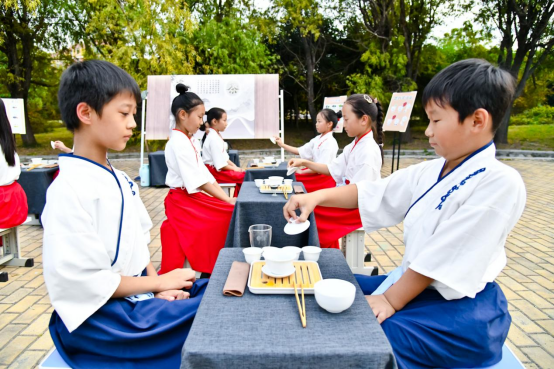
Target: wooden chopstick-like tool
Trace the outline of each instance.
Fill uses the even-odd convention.
[[[305,303],[303,285],[304,284],[300,281],[301,292],[302,296],[302,303],[300,303],[300,300],[298,295],[296,281],[294,277],[293,282],[295,291],[295,295],[302,325],[303,328],[307,327],[306,326],[306,320]]]

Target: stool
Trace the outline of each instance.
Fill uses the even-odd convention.
[[[363,228],[359,228],[342,238],[342,243],[347,263],[354,274],[360,274],[369,276],[378,274],[378,268],[374,267],[364,267],[365,257],[365,232]]]
[[[12,228],[4,229],[0,229],[0,236],[3,242],[3,245],[0,249],[0,265],[4,265],[22,267],[34,267],[34,258],[20,258],[21,254],[19,244],[18,226]],[[7,272],[0,272],[0,282],[8,282],[8,276]]]
[[[47,355],[43,361],[39,364],[39,369],[72,369],[63,359],[60,355],[55,347],[47,354]]]
[[[236,186],[236,184],[234,183],[219,183],[220,187],[224,190],[229,197],[231,196],[230,194],[230,190],[235,188]]]

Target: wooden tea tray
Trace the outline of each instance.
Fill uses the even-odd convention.
[[[267,185],[264,184],[259,187],[261,193],[271,193],[269,194],[278,193],[284,193],[282,192],[286,190],[287,195],[288,194],[292,193],[292,189],[293,190],[291,185],[281,185],[277,187],[273,188],[271,186]]]
[[[304,288],[304,293],[309,294],[314,294],[314,284],[322,278],[318,263],[313,261],[297,261],[293,262],[296,269],[296,273],[288,277],[278,278],[267,277],[261,270],[266,261],[255,261],[251,266],[248,281],[248,287],[251,293],[258,294],[294,294],[293,282],[296,277],[297,288],[300,288],[300,281],[302,281]]]

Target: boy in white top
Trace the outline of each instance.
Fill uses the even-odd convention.
[[[59,353],[69,366],[82,368],[117,367],[151,368],[152,366],[177,367],[180,362],[180,353],[207,282],[203,280],[195,282],[195,273],[189,269],[179,269],[159,277],[151,262],[148,246],[152,222],[139,196],[138,187],[125,173],[113,168],[106,158],[108,149],[123,151],[136,125],[133,117],[140,97],[140,89],[131,76],[107,61],[88,60],[72,65],[62,76],[58,97],[62,118],[68,129],[74,133],[75,153],[60,155],[60,174],[48,189],[46,205],[42,217],[44,228],[44,278],[51,302],[55,310],[50,321],[50,334]]]
[[[422,163],[397,172],[385,179],[373,182],[366,181],[340,188],[321,191],[310,195],[292,197],[284,209],[285,218],[294,217],[294,209],[301,208],[300,220],[304,220],[316,205],[359,208],[366,233],[404,221],[404,238],[406,249],[401,267],[390,275],[376,277],[356,276],[359,282],[372,309],[390,341],[400,368],[457,367],[483,367],[493,365],[501,359],[502,346],[507,335],[511,320],[507,307],[507,301],[500,288],[494,281],[507,262],[504,247],[507,236],[523,212],[526,196],[524,184],[517,171],[495,160],[494,134],[511,102],[514,91],[514,81],[512,75],[482,60],[470,59],[453,64],[434,77],[423,92],[423,104],[430,121],[426,131],[430,144],[442,158]]]

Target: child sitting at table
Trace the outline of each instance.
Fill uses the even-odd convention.
[[[344,128],[349,137],[355,137],[354,141],[345,147],[342,153],[329,164],[312,162],[304,159],[292,159],[288,162],[290,167],[297,167],[304,166],[316,173],[320,173],[331,176],[338,185],[353,184],[365,180],[379,180],[383,156],[382,146],[383,142],[383,110],[381,104],[374,98],[367,95],[356,94],[349,96],[342,108],[342,114],[344,121]],[[323,207],[319,206],[314,212],[316,220],[320,244],[321,248],[339,248],[339,239],[362,226],[359,211],[355,209],[343,209],[335,207]]]
[[[284,210],[285,218],[295,217],[294,209],[301,208],[300,220],[305,219],[315,206],[338,206],[348,208],[359,208],[366,233],[403,222],[405,249],[402,265],[388,276],[357,276],[358,282],[392,346],[400,368],[452,368],[487,367],[501,361],[502,347],[507,336],[511,321],[505,296],[495,280],[506,264],[505,241],[522,214],[526,199],[524,183],[516,170],[496,160],[493,137],[511,103],[515,86],[513,76],[483,60],[469,59],[452,64],[434,77],[424,90],[422,101],[430,122],[425,132],[431,145],[442,158],[424,162],[396,172],[387,178],[373,182],[367,181],[344,187],[319,191],[313,194],[292,197]]]
[[[333,130],[337,125],[338,119],[342,118],[342,111],[337,113],[330,109],[323,109],[318,113],[316,121],[316,131],[321,134],[311,140],[306,144],[298,148],[285,144],[281,138],[277,136],[274,137],[276,142],[279,146],[292,153],[298,155],[303,159],[311,161],[316,163],[331,164],[336,157],[339,148],[336,140],[333,135]],[[335,180],[332,176],[324,174],[316,173],[308,168],[296,172],[296,180],[303,183],[308,193],[325,188],[331,188],[336,186]]]
[[[236,198],[231,198],[224,192],[205,165],[191,139],[202,124],[205,110],[203,101],[194,93],[189,91],[187,86],[179,83],[176,88],[179,94],[172,102],[171,111],[175,118],[176,123],[165,149],[165,158],[168,169],[166,183],[170,188],[165,200],[166,218],[161,227],[162,257],[160,274],[182,267],[186,258],[195,271],[211,274],[219,252],[224,246]],[[211,132],[207,137],[216,136],[220,136],[215,132]]]
[[[15,149],[15,142],[10,123],[6,111],[4,103],[0,98],[0,229],[6,229],[19,226],[26,220],[28,211],[27,197],[23,189],[17,182],[21,173],[20,161]],[[0,246],[2,246],[2,239],[0,236]]]
[[[227,128],[227,115],[224,109],[213,107],[207,113],[207,122],[200,126],[200,130],[204,131],[207,127],[211,130],[211,134],[207,135],[203,139],[203,146],[202,155],[204,163],[210,172],[218,183],[236,183],[234,197],[237,197],[246,172],[230,160],[227,151],[227,145],[220,134]]]
[[[71,154],[61,154],[59,160],[60,174],[47,191],[47,201],[42,217],[44,229],[43,250],[44,279],[54,311],[49,326],[51,337],[59,353],[68,365],[74,368],[130,367],[137,368],[167,367],[178,368],[180,364],[180,354],[208,280],[195,281],[193,270],[179,269],[159,277],[150,260],[149,242],[152,223],[145,207],[140,198],[138,186],[123,172],[113,168],[106,156],[108,149],[122,151],[136,126],[134,118],[141,91],[131,76],[111,63],[97,60],[89,60],[73,65],[62,74],[58,95],[61,116],[67,128],[74,133],[75,151]]]

